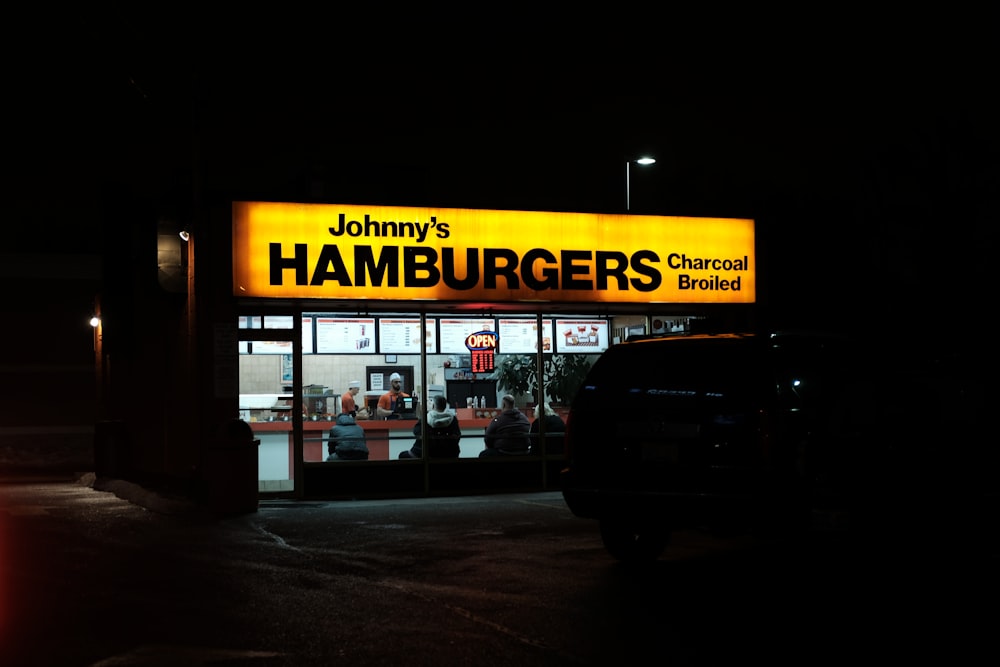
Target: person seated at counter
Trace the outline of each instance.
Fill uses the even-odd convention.
[[[328,447],[328,456],[327,461],[348,460],[367,460],[369,456],[369,450],[366,443],[365,431],[356,421],[353,415],[348,413],[338,415],[335,425],[329,430]]]
[[[529,437],[530,423],[526,415],[515,406],[515,400],[512,395],[508,394],[503,396],[501,403],[502,412],[488,424],[484,433],[485,449],[479,453],[479,457],[485,457],[497,455],[520,455],[529,453]]]
[[[456,416],[449,412],[446,398],[442,395],[436,395],[433,400],[433,405],[427,414],[427,426],[429,446],[428,455],[433,458],[454,458],[460,456],[460,446],[461,430]],[[422,455],[422,425],[419,419],[412,429],[416,439],[411,449],[400,452],[398,459],[420,459]]]
[[[400,402],[404,397],[410,397],[407,393],[403,392],[401,388],[402,378],[399,373],[393,373],[390,377],[390,390],[381,396],[376,407],[376,417],[382,419],[398,419],[403,408]]]
[[[547,401],[544,405],[536,405],[534,412],[534,420],[531,424],[529,432],[532,441],[530,450],[533,455],[543,453],[554,454],[563,453],[563,441],[566,423],[553,409]],[[544,436],[540,434],[540,425],[544,427]],[[540,446],[543,439],[546,446]]]

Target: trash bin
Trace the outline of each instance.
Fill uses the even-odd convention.
[[[95,423],[94,440],[94,464],[96,477],[122,479],[127,478],[131,467],[129,441],[125,422],[121,420],[106,420]]]
[[[235,419],[222,426],[214,442],[206,449],[204,466],[208,491],[208,507],[218,514],[239,514],[257,512],[259,507],[258,462],[258,448],[261,440],[254,438],[251,426],[242,420]]]

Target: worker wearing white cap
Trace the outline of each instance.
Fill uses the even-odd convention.
[[[376,416],[379,418],[386,418],[394,415],[398,416],[397,401],[410,395],[402,391],[402,376],[398,373],[393,373],[390,377],[390,390],[381,396],[378,402]]]
[[[341,413],[346,414],[351,414],[356,416],[357,408],[354,397],[360,392],[360,381],[356,380],[353,380],[348,383],[349,388],[341,397]]]

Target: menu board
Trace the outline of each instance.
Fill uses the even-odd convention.
[[[260,316],[238,316],[238,329],[261,329],[265,327],[272,329],[292,329],[292,316],[267,316],[266,320]],[[253,341],[252,345],[246,340],[239,342],[239,354],[252,354],[290,354],[292,346],[290,341]],[[302,336],[301,353],[306,354],[313,354],[313,330],[311,317],[302,317]]]
[[[593,320],[559,319],[556,322],[556,351],[560,353],[600,353],[607,349],[609,344],[609,329],[607,320]]]
[[[314,347],[313,317],[302,317],[302,341],[301,350],[303,354],[312,354]]]
[[[252,341],[251,346],[251,350],[253,354],[292,354],[292,341]]]
[[[293,329],[293,320],[292,316],[281,316],[267,315],[263,321],[263,328],[272,329]]]
[[[466,339],[469,334],[485,331],[496,331],[496,326],[493,318],[486,319],[456,318],[442,319],[438,320],[440,335],[440,354],[468,354],[469,351],[465,344]]]
[[[421,332],[421,320],[417,318],[379,318],[378,325],[379,351],[384,354],[420,354],[420,340],[424,341],[425,349],[428,354],[436,353],[436,340],[434,320],[430,318],[426,318],[426,330]]]
[[[318,353],[336,353],[340,354],[361,353],[372,353],[375,349],[374,339],[375,325],[375,318],[316,317],[316,349]]]
[[[499,345],[498,354],[535,354],[538,349],[538,323],[536,319],[519,318],[515,319],[502,319],[498,321]],[[553,352],[553,319],[542,320],[542,344],[543,352],[548,353]]]

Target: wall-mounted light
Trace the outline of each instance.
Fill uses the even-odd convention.
[[[167,217],[158,220],[156,245],[157,255],[158,282],[163,289],[170,293],[186,293],[188,289],[188,266],[189,254],[193,248],[190,241],[192,234],[189,227]]]
[[[89,322],[92,327],[97,328],[100,324],[100,318],[95,315],[90,318]]]

